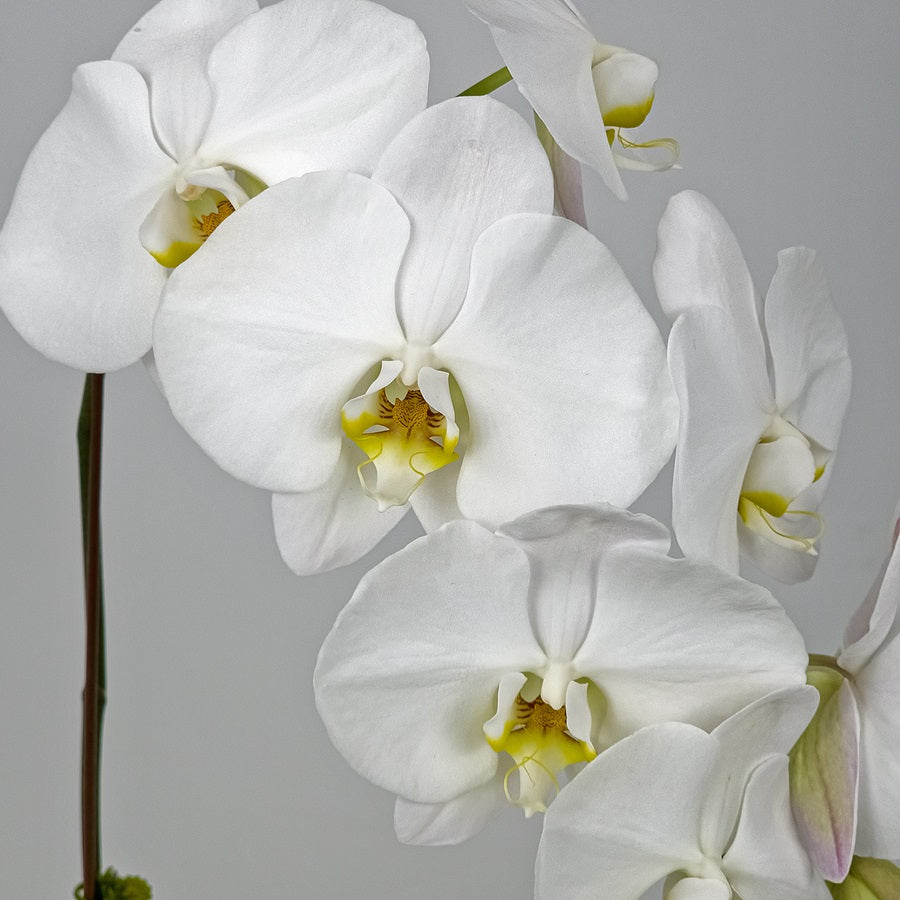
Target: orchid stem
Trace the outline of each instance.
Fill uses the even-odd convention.
[[[100,849],[100,763],[102,720],[106,695],[105,639],[100,524],[101,463],[104,374],[87,374],[78,424],[78,437],[85,592],[86,652],[83,703],[82,768],[82,843],[83,889],[85,900],[101,900],[98,878],[101,866]]]
[[[512,80],[512,76],[507,67],[504,67],[489,75],[465,90],[461,92],[458,96],[481,96],[489,94]]]

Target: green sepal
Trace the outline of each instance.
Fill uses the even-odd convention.
[[[900,868],[888,860],[855,856],[847,878],[840,884],[825,882],[834,900],[896,900],[900,895]]]
[[[149,884],[143,879],[137,876],[120,876],[114,868],[110,867],[99,877],[97,882],[101,900],[152,900],[152,890]],[[83,884],[79,884],[74,891],[74,897],[78,900],[85,900]]]
[[[856,827],[858,776],[858,713],[854,696],[842,673],[831,667],[811,665],[807,673],[807,682],[817,688],[821,698],[815,715],[790,753],[790,792],[792,809],[802,842],[821,877],[837,882],[844,879],[851,866]]]

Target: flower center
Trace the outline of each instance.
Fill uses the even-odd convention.
[[[404,504],[426,476],[459,458],[454,451],[459,438],[459,430],[453,418],[453,406],[449,394],[449,375],[429,368],[421,371],[438,384],[430,385],[437,395],[426,400],[426,392],[419,383],[405,386],[398,377],[383,386],[379,383],[392,374],[395,367],[384,363],[382,373],[367,393],[348,402],[342,409],[342,426],[345,433],[366,455],[367,459],[358,467],[361,485],[367,494],[377,502],[381,510]],[[442,384],[447,389],[444,397],[440,389]]]
[[[199,220],[195,218],[195,226],[200,235],[201,240],[205,241],[212,233],[221,222],[235,211],[234,207],[229,200],[223,198],[217,203],[215,212],[201,214]]]
[[[140,226],[139,238],[146,250],[163,266],[174,269],[192,255],[224,220],[249,199],[263,191],[267,185],[243,170],[215,166],[210,168],[188,170],[177,175],[171,189],[166,190]]]
[[[752,452],[745,474],[738,503],[738,512],[745,527],[774,543],[801,552],[816,554],[815,545],[824,531],[821,516],[814,510],[806,509],[797,501],[801,494],[823,475],[830,454],[781,417],[776,415]]]
[[[504,790],[508,800],[523,809],[528,818],[536,812],[544,812],[560,787],[558,777],[568,766],[590,761],[597,755],[588,735],[575,735],[569,725],[567,708],[572,705],[575,717],[589,724],[590,714],[587,704],[587,685],[571,682],[564,705],[556,709],[539,696],[529,699],[525,676],[506,676],[499,687],[497,714],[484,725],[486,741],[497,753],[506,752],[515,762],[505,773]],[[518,775],[518,791],[514,797],[508,783],[513,773]],[[511,703],[507,703],[508,695],[517,683],[522,686]]]

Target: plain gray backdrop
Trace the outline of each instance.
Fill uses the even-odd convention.
[[[407,848],[396,842],[391,825],[393,798],[359,778],[332,749],[315,711],[310,680],[318,647],[364,570],[420,532],[410,519],[365,561],[335,573],[300,580],[283,566],[273,540],[268,495],[234,481],[211,463],[172,420],[165,402],[140,364],[108,376],[103,500],[109,684],[103,763],[103,861],[149,878],[160,900],[255,898],[528,898],[540,824],[508,809],[481,835],[457,848]],[[611,247],[654,315],[659,316],[650,276],[657,222],[669,195],[688,186],[707,193],[732,223],[760,290],[766,289],[780,248],[803,243],[819,250],[847,329],[854,368],[853,395],[825,509],[828,528],[817,573],[807,585],[775,589],[815,651],[832,651],[846,619],[865,593],[886,551],[888,522],[899,492],[900,275],[898,157],[900,142],[900,7],[895,0],[750,0],[645,0],[634,2],[579,1],[601,40],[649,54],[661,64],[656,106],[641,133],[680,139],[683,170],[655,175],[625,174],[631,202],[618,203],[591,174],[585,177],[592,230]],[[83,610],[75,430],[83,377],[31,351],[4,320],[0,321],[2,467],[0,485],[0,897],[45,900],[68,897],[79,878],[80,693],[83,676]],[[149,0],[5,0],[0,38],[0,216],[4,215],[26,154],[67,98],[71,73],[83,61],[107,58],[120,38],[150,5]],[[456,0],[388,0],[387,6],[416,18],[428,38],[432,61],[431,101],[446,99],[501,65],[487,30]],[[670,466],[636,507],[669,520]],[[39,242],[66,208],[36,212],[34,239]],[[498,96],[525,111],[513,86]]]

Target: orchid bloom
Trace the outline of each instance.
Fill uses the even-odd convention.
[[[86,371],[110,371],[134,362],[150,350],[152,322],[167,273],[201,246],[219,223],[267,185],[325,167],[369,172],[394,132],[425,106],[428,68],[424,39],[414,23],[366,0],[286,0],[260,10],[255,0],[161,0],[124,38],[110,60],[88,63],[76,69],[70,99],[35,147],[23,172],[0,241],[0,272],[4,278],[3,310],[26,341],[52,359]]]
[[[803,687],[778,691],[760,699],[723,722],[709,734],[691,725],[671,723],[648,726],[605,752],[564,789],[547,814],[536,864],[536,900],[572,900],[601,897],[617,900],[637,900],[658,881],[665,879],[663,900],[829,900],[825,882],[817,876],[797,836],[792,818],[789,797],[787,752],[815,709],[815,691]]]
[[[678,144],[669,138],[636,144],[621,132],[641,125],[652,107],[658,71],[655,61],[620,47],[600,43],[570,0],[466,0],[467,8],[489,27],[499,52],[519,88],[563,153],[549,153],[559,176],[562,208],[576,201],[581,186],[576,164],[584,163],[599,173],[608,187],[620,200],[628,197],[617,167],[647,170],[669,169],[677,161]],[[665,152],[665,161],[656,164],[612,149],[617,137],[624,150],[658,149]]]
[[[809,578],[817,560],[817,542],[824,528],[818,508],[827,485],[850,390],[850,367],[844,330],[831,302],[823,271],[812,250],[794,247],[780,252],[778,267],[766,297],[762,326],[754,288],[741,251],[727,223],[707,198],[689,190],[672,197],[660,222],[653,274],[662,308],[675,323],[669,337],[669,366],[682,408],[673,487],[673,526],[684,553],[708,558],[737,572],[739,549],[772,577],[790,583]],[[772,383],[767,370],[767,347],[771,359]]]
[[[821,692],[820,708],[792,756],[792,789],[795,811],[806,844],[821,873],[830,881],[843,882],[855,853],[865,857],[900,859],[900,725],[900,552],[895,538],[900,525],[895,514],[894,547],[881,573],[846,629],[843,648],[835,659],[812,656],[808,678]]]
[[[427,530],[461,516],[498,524],[535,506],[586,499],[629,504],[658,473],[671,451],[677,414],[657,328],[609,251],[580,226],[551,215],[553,184],[541,147],[520,116],[490,98],[463,98],[434,106],[412,121],[392,142],[370,179],[346,173],[315,173],[269,189],[220,227],[203,250],[172,274],[156,323],[154,352],[174,415],[209,454],[234,476],[273,492],[276,536],[286,563],[299,573],[318,571],[357,560],[395,525],[409,502]]]
[[[314,678],[317,706],[335,746],[361,775],[398,796],[394,824],[400,839],[411,843],[452,844],[470,837],[508,800],[530,814],[547,808],[565,777],[627,735],[648,724],[679,719],[708,729],[753,700],[783,686],[802,686],[806,659],[802,639],[769,592],[706,563],[669,558],[669,531],[651,518],[602,505],[552,508],[532,512],[492,532],[473,522],[456,521],[412,543],[377,566],[365,576],[321,648]]]

